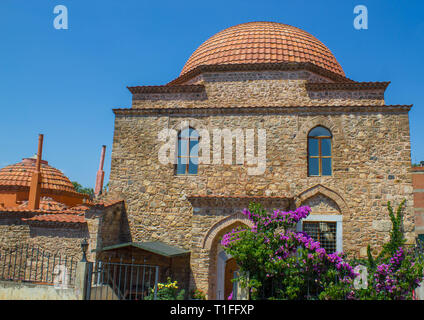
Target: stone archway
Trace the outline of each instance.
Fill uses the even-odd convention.
[[[251,228],[254,224],[249,220],[240,212],[219,221],[208,231],[203,241],[202,246],[208,253],[208,299],[225,299],[224,295],[225,289],[225,269],[227,261],[232,258],[222,250],[220,242],[223,235],[235,228],[241,226],[247,228]]]
[[[338,123],[336,124],[331,118],[320,115],[309,119],[302,123],[300,127],[298,128],[298,132],[296,138],[297,143],[306,143],[308,134],[310,130],[317,126],[323,126],[327,128],[331,132],[333,137],[333,141],[337,141],[340,139],[339,143],[346,139],[344,137],[343,127]]]
[[[313,231],[314,227],[309,231],[317,233],[312,237],[318,237],[318,242],[320,237],[327,239],[327,250],[343,251],[343,217],[348,218],[349,216],[349,209],[344,199],[336,192],[322,185],[318,184],[313,187],[306,190],[301,193],[296,197],[295,202],[296,206],[306,205],[310,207],[312,210],[311,214],[306,218],[300,221],[297,227],[298,231],[303,230],[304,232],[304,223],[313,224],[320,228]],[[321,229],[332,224],[332,231],[324,230]]]
[[[231,225],[239,223],[239,224],[243,224],[249,227],[253,227],[253,222],[248,219],[242,212],[238,212],[234,214],[215,223],[209,230],[205,236],[202,242],[202,248],[204,249],[211,250],[212,242],[216,238],[217,234],[221,232],[223,229],[227,229]]]
[[[296,208],[300,206],[308,199],[320,194],[332,200],[338,207],[343,214],[346,215],[349,213],[349,208],[346,202],[341,195],[334,191],[320,184],[314,186],[305,190],[296,196],[295,201]]]

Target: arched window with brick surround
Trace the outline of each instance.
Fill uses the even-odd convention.
[[[324,127],[318,126],[309,131],[308,137],[308,176],[332,176],[332,135],[330,131]]]
[[[176,175],[196,175],[198,171],[198,165],[199,133],[194,129],[190,127],[180,130],[178,137],[178,149],[176,171]]]

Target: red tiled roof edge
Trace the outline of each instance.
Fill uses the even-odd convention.
[[[51,189],[41,188],[41,193],[48,194],[52,194],[69,195],[73,196],[77,195],[83,197],[87,199],[90,197],[88,194],[76,192],[77,191],[73,191],[58,189]],[[0,185],[0,190],[4,191],[23,190],[29,190],[30,186],[16,185]]]
[[[115,205],[119,203],[124,203],[123,198],[118,200],[114,200],[103,202],[96,203],[80,204],[82,205],[86,205],[88,209],[82,209],[78,210],[78,206],[73,207],[60,210],[53,211],[48,211],[41,209],[34,210],[23,208],[16,207],[8,208],[0,208],[0,212],[28,213],[43,213],[48,215],[61,214],[76,215],[83,212],[87,211],[94,207],[99,208],[106,208]]]
[[[189,80],[202,73],[209,72],[241,71],[258,71],[277,70],[286,71],[307,70],[339,82],[354,82],[353,80],[309,62],[279,62],[277,63],[245,63],[237,64],[201,65],[169,82],[167,86],[179,85]]]
[[[37,215],[33,217],[29,218],[23,218],[22,220],[26,221],[29,223],[62,223],[81,224],[86,223],[86,221],[84,215],[69,214],[59,213],[50,213],[52,214]]]
[[[202,112],[220,113],[225,112],[238,112],[236,113],[244,112],[249,113],[253,111],[266,111],[267,113],[274,112],[285,112],[289,113],[298,111],[300,112],[309,111],[339,111],[343,109],[353,112],[361,112],[365,111],[372,112],[407,112],[414,106],[412,105],[341,105],[335,106],[331,105],[309,105],[287,106],[236,106],[238,107],[231,106],[227,107],[223,106],[195,106],[175,108],[164,107],[144,108],[118,108],[112,109],[115,115],[133,115],[154,114],[181,113],[201,111]]]

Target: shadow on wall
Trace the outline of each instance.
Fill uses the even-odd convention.
[[[122,205],[120,224],[119,241],[121,243],[132,242],[132,238],[127,214],[125,204]]]

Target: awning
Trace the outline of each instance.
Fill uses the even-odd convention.
[[[153,242],[131,242],[114,245],[105,247],[101,249],[93,250],[91,252],[102,252],[128,247],[132,247],[144,250],[153,253],[170,258],[185,255],[190,253],[190,251],[174,246],[165,243],[160,241],[155,241]]]

